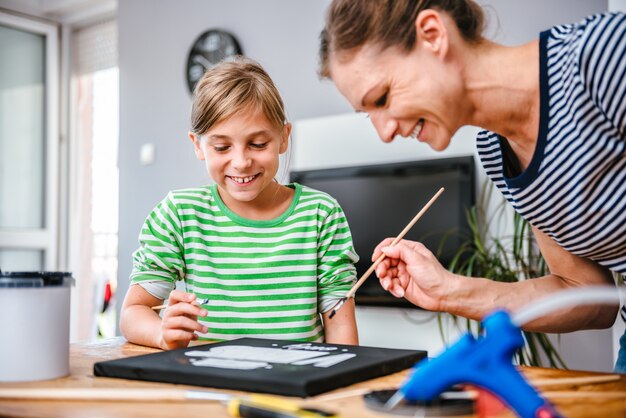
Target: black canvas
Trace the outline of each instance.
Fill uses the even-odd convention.
[[[357,382],[389,374],[411,367],[427,355],[425,351],[328,344],[252,338],[243,338],[234,340],[94,363],[94,375],[99,376],[181,384],[304,397],[315,395]]]

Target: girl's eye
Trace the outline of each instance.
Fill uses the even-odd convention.
[[[229,146],[213,146],[213,149],[217,152],[224,152],[228,150],[229,148]]]
[[[386,105],[387,101],[388,94],[386,91],[386,93],[382,95],[379,99],[377,99],[374,103],[376,107],[383,107]]]
[[[258,149],[264,149],[266,148],[268,143],[266,142],[262,143],[252,143],[249,145],[253,148]]]

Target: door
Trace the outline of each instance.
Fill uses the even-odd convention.
[[[59,194],[58,159],[59,155],[58,96],[59,84],[58,31],[55,25],[0,12],[0,269],[5,271],[28,270],[54,270],[58,268],[58,210]]]

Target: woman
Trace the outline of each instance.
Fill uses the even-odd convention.
[[[465,124],[484,127],[476,139],[479,156],[489,177],[518,212],[529,221],[551,274],[536,279],[514,283],[502,283],[452,274],[419,242],[403,241],[389,249],[390,239],[383,241],[374,251],[373,260],[383,251],[388,257],[376,270],[383,288],[428,310],[443,311],[479,320],[498,306],[512,311],[544,295],[563,289],[593,285],[613,285],[611,272],[626,273],[626,64],[626,14],[596,15],[574,24],[555,27],[541,34],[538,40],[516,47],[505,47],[482,38],[483,16],[481,8],[471,0],[357,0],[334,0],[330,6],[321,39],[321,75],[330,78],[355,109],[368,114],[383,142],[389,142],[399,135],[428,143],[435,151],[447,148],[454,133]],[[546,332],[559,332],[610,327],[616,318],[617,306],[587,306],[561,311],[526,325],[527,330]],[[623,337],[616,371],[626,372],[626,336]]]

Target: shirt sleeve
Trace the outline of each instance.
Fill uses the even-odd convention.
[[[185,273],[185,265],[183,255],[183,249],[182,228],[178,212],[171,194],[170,194],[153,209],[146,219],[142,227],[139,238],[140,247],[133,253],[133,270],[130,276],[130,285],[139,284],[145,284],[144,288],[156,297],[164,299],[170,294],[168,290],[174,289],[176,280],[184,279]],[[165,286],[155,286],[148,283],[164,282]],[[156,288],[158,294],[154,293]]]
[[[320,313],[324,313],[333,307],[338,300],[346,295],[356,281],[356,270],[354,265],[359,259],[354,250],[350,229],[344,213],[340,206],[335,201],[335,205],[324,219],[321,227],[318,248],[318,309]]]
[[[579,60],[582,79],[594,103],[606,116],[611,123],[618,131],[621,137],[626,139],[626,58],[626,13],[610,13],[591,17],[582,34]]]

